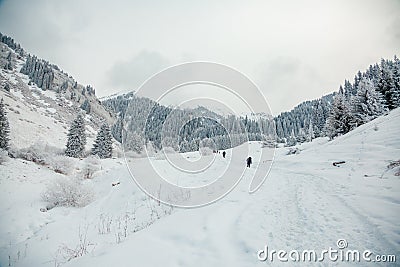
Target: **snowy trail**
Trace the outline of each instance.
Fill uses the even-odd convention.
[[[318,243],[308,242],[308,244],[299,240],[295,241],[294,243],[312,247],[321,242],[329,243],[339,238],[343,238],[351,242],[354,247],[367,247],[377,252],[390,251],[395,251],[396,247],[388,241],[374,224],[370,222],[368,218],[361,213],[352,205],[352,201],[347,200],[345,197],[355,193],[350,193],[345,186],[333,184],[331,181],[323,177],[305,173],[292,172],[291,176],[298,179],[291,179],[291,186],[295,196],[288,202],[294,204],[297,211],[292,213],[296,214],[295,218],[302,227],[300,234],[307,233],[309,240],[318,240]]]
[[[153,240],[149,246],[151,251],[169,251],[174,256],[150,260],[145,250],[150,250],[137,245],[146,243],[147,236],[144,231],[125,244],[108,252],[95,253],[92,257],[81,260],[88,263],[93,261],[100,266],[106,266],[104,262],[116,256],[124,258],[124,253],[128,253],[139,260],[149,262],[149,266],[160,264],[167,266],[251,266],[258,265],[263,266],[271,264],[270,262],[258,262],[256,252],[267,244],[271,249],[299,250],[312,249],[318,251],[331,247],[336,248],[336,241],[341,238],[346,239],[349,243],[349,248],[356,249],[368,248],[376,253],[398,252],[398,244],[386,239],[377,227],[353,205],[351,198],[346,198],[354,194],[340,181],[330,180],[326,176],[305,171],[297,170],[298,162],[281,160],[277,162],[261,191],[250,196],[247,192],[249,180],[254,170],[248,169],[239,185],[227,197],[212,205],[200,209],[188,210],[181,210],[149,228]],[[333,265],[331,261],[324,263],[313,263],[317,266]],[[281,263],[273,262],[274,266]],[[173,244],[173,248],[166,245]],[[313,158],[307,158],[308,162]]]
[[[306,146],[301,154],[286,156],[284,148],[279,150],[270,174],[261,189],[254,194],[248,194],[248,186],[255,169],[247,169],[240,184],[227,196],[214,204],[198,209],[179,209],[174,213],[136,235],[119,246],[97,251],[80,259],[80,263],[107,266],[116,260],[128,257],[151,266],[288,266],[288,262],[259,262],[256,253],[266,245],[271,249],[280,250],[314,250],[319,252],[330,247],[337,249],[336,243],[337,239],[346,239],[349,249],[370,250],[377,254],[392,254],[399,255],[400,249],[399,223],[400,205],[400,186],[399,179],[379,179],[377,174],[384,170],[387,159],[396,158],[400,148],[397,136],[399,130],[398,115],[394,113],[391,120],[380,119],[376,123],[384,129],[384,133],[374,131],[369,124],[331,143]],[[352,266],[358,263],[323,261],[302,264],[309,266]],[[346,164],[339,168],[332,166],[332,162],[338,159],[347,159]],[[255,159],[260,148],[254,142],[252,152]],[[232,162],[239,172],[244,162]],[[129,266],[122,260],[118,264],[122,266]],[[389,267],[397,264],[384,264]],[[373,176],[366,178],[365,173]],[[151,252],[157,252],[153,257]]]

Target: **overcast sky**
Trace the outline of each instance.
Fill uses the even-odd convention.
[[[37,0],[33,1],[11,0],[0,1],[0,31],[15,38],[27,51],[58,65],[81,83],[94,85],[98,96],[103,96],[122,91],[134,90],[150,76],[169,66],[190,61],[210,61],[228,65],[244,73],[258,85],[270,104],[273,114],[289,109],[304,100],[316,98],[337,89],[346,78],[352,80],[356,72],[364,69],[383,58],[392,58],[395,54],[400,55],[400,0],[383,0],[279,1],[234,1],[230,0],[216,1],[81,1]]]

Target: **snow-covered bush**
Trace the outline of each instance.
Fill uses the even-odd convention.
[[[99,157],[95,155],[90,155],[92,156],[87,157],[84,162],[84,166],[82,170],[83,174],[83,178],[88,179],[94,178],[93,177],[94,172],[95,172],[101,169]]]
[[[20,149],[17,153],[17,157],[25,160],[34,162],[40,164],[44,165],[46,162],[47,153],[44,152],[41,147],[40,147],[35,144],[26,148]]]
[[[165,160],[166,158],[166,157],[163,151],[161,151],[155,155],[155,159],[158,160]]]
[[[50,166],[55,172],[67,175],[72,173],[73,170],[75,166],[74,161],[74,160],[68,157],[61,155],[56,155],[51,157],[46,160]]]
[[[49,184],[44,192],[43,191],[42,198],[43,200],[49,203],[48,209],[58,206],[64,206],[81,207],[85,206],[91,202],[94,196],[93,191],[88,187],[82,184],[78,179],[74,178],[61,177],[54,180]]]
[[[124,144],[124,149],[138,153],[142,153],[144,146],[144,141],[143,137],[139,134],[135,132],[128,132]]]
[[[200,146],[199,151],[202,156],[212,155],[213,154],[213,150],[211,148],[207,147],[201,147]]]
[[[55,155],[59,155],[63,153],[62,149],[60,149],[56,147],[50,145],[44,141],[37,141],[32,145],[26,148],[21,149],[14,152],[14,156],[20,158],[40,164],[45,165],[45,164],[49,164],[51,159]]]
[[[5,162],[7,162],[9,158],[8,156],[8,152],[2,149],[0,149],[0,165]]]

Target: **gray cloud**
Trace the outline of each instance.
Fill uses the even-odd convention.
[[[400,16],[396,18],[392,21],[392,22],[387,28],[387,33],[391,36],[393,37],[395,43],[397,43],[397,47],[400,47]],[[400,5],[399,8],[400,10]],[[398,52],[400,52],[399,50]]]
[[[325,92],[322,89],[323,83],[320,74],[317,70],[303,62],[298,58],[286,57],[278,57],[262,63],[257,66],[255,79],[257,84],[264,93],[274,114],[283,110],[289,110],[302,101],[319,97]]]
[[[169,61],[165,58],[158,52],[153,52],[143,51],[138,54],[129,60],[116,62],[111,69],[107,73],[109,87],[121,90],[136,90],[144,81],[163,69],[169,65]]]

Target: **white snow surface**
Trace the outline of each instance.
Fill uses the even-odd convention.
[[[242,180],[232,192],[218,202],[201,208],[191,209],[170,208],[147,197],[134,183],[122,158],[100,160],[93,179],[82,181],[95,192],[95,200],[84,208],[57,207],[43,213],[39,210],[47,205],[41,199],[41,194],[49,183],[58,177],[68,179],[65,175],[56,173],[47,167],[18,159],[10,159],[0,166],[0,266],[120,266],[292,266],[292,263],[259,261],[256,253],[266,245],[272,250],[322,250],[331,247],[336,248],[337,239],[346,239],[349,249],[370,250],[377,254],[396,254],[399,262],[400,242],[400,177],[394,175],[395,171],[386,171],[386,166],[393,160],[400,160],[400,109],[396,109],[386,116],[379,118],[329,142],[321,138],[299,146],[300,154],[286,155],[288,148],[278,148],[269,176],[259,190],[252,195],[247,192],[255,167],[246,170]],[[79,233],[87,235],[87,254],[74,258],[68,257],[80,242]],[[76,159],[71,177],[81,177],[87,160]],[[357,264],[326,261],[317,263],[300,263],[301,266],[349,266]],[[227,161],[217,154],[212,166],[218,171]],[[255,159],[262,148],[258,141],[249,144]],[[186,180],[183,176],[178,178],[180,183],[196,185],[211,178],[207,177],[200,181]],[[242,172],[244,162],[232,162],[230,167]],[[243,151],[243,145],[228,151],[228,155]],[[337,168],[331,164],[336,161],[346,161]],[[139,169],[141,159],[131,159]],[[192,152],[180,159],[195,157]]]

